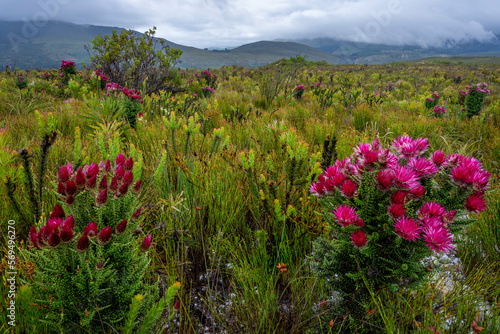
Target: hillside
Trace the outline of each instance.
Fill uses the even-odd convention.
[[[31,38],[23,37],[23,28],[24,22],[14,22],[0,21],[0,67],[7,65],[13,68],[29,69],[42,68],[58,68],[62,59],[75,61],[78,66],[89,61],[88,55],[84,48],[96,35],[109,35],[114,30],[120,31],[124,28],[86,25],[79,25],[62,22],[50,22],[43,27],[37,29]],[[264,65],[282,58],[301,56],[312,61],[325,61],[332,64],[338,63],[336,56],[302,44],[287,42],[260,42],[244,45],[231,50],[205,50],[177,44],[166,40],[169,46],[183,51],[180,68],[218,68],[224,65],[234,65],[252,67]]]

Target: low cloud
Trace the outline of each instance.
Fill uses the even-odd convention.
[[[121,27],[144,31],[155,25],[158,29],[157,35],[176,43],[198,47],[228,47],[261,40],[314,38],[327,37],[368,42],[401,45],[417,44],[426,47],[476,40],[483,41],[494,39],[500,28],[497,17],[500,7],[498,0],[490,0],[474,3],[463,0],[421,0],[417,1],[399,0],[353,0],[349,1],[313,0],[308,1],[288,0],[192,0],[176,1],[144,0],[109,0],[105,1],[87,0],[22,0],[2,5],[0,19],[15,20],[41,20],[48,19],[66,21],[81,24],[90,24]]]

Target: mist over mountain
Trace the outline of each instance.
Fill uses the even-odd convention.
[[[323,61],[330,64],[375,64],[429,57],[462,56],[500,56],[500,35],[486,41],[472,40],[461,43],[451,40],[445,42],[442,46],[425,48],[418,45],[391,45],[348,41],[330,38],[261,41],[245,44],[237,47],[217,50],[202,49],[178,44],[165,40],[170,47],[182,50],[181,62],[178,66],[182,68],[216,68],[233,65],[249,67],[258,67],[280,59],[301,56],[310,61]],[[76,24],[58,21],[50,21],[40,27],[21,21],[0,21],[0,69],[8,65],[13,68],[27,69],[46,68],[58,68],[62,59],[75,61],[80,68],[82,63],[89,63],[89,57],[84,48],[97,35],[109,35],[115,29],[118,33],[125,28],[116,27]]]

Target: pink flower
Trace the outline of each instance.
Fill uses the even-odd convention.
[[[431,202],[427,202],[422,205],[422,207],[417,211],[417,215],[420,220],[424,220],[425,218],[436,217],[441,218],[445,212],[445,208],[440,205],[439,203]]]
[[[335,218],[338,222],[338,223],[344,227],[346,227],[351,224],[354,224],[358,226],[363,226],[364,224],[355,209],[355,208],[351,207],[348,205],[340,205],[334,210],[333,211]]]
[[[88,166],[86,170],[84,169],[86,179],[88,180],[92,178],[97,176],[99,172],[99,166],[95,163],[93,163],[89,166]]]
[[[359,249],[360,249],[364,248],[367,244],[367,240],[366,233],[363,231],[359,230],[351,234],[351,240],[352,245]]]
[[[136,194],[140,192],[141,190],[141,185],[142,181],[140,180],[138,180],[135,184],[132,190],[132,192]]]
[[[87,190],[91,190],[95,188],[96,187],[97,179],[97,175],[95,175],[88,179],[87,181],[85,185],[85,186]]]
[[[63,222],[62,221],[61,228],[73,229],[75,224],[75,221],[73,216],[69,216]]]
[[[99,184],[99,187],[98,187],[101,191],[105,189],[107,189],[108,184],[107,183],[107,175],[105,174],[101,180]]]
[[[396,165],[393,169],[394,181],[394,185],[400,188],[411,190],[419,186],[420,185],[419,181],[419,177],[415,171],[415,170],[409,167],[405,166]]]
[[[354,197],[356,195],[357,185],[356,183],[349,179],[345,181],[344,182],[341,187],[341,192],[345,197],[350,198]]]
[[[310,193],[315,196],[319,197],[323,197],[325,194],[325,190],[323,184],[319,182],[315,182],[313,183],[312,183],[309,189]]]
[[[152,239],[152,235],[150,233],[142,242],[140,247],[141,251],[146,252],[150,248]]]
[[[447,166],[447,159],[444,153],[443,154],[440,150],[436,150],[432,155],[430,159],[434,165],[438,168],[446,168]]]
[[[126,229],[127,225],[127,221],[126,219],[124,220],[118,224],[117,225],[115,229],[115,233],[118,235],[119,235],[123,234]]]
[[[104,227],[99,233],[97,238],[97,242],[101,245],[104,245],[108,243],[111,239],[112,235],[112,231],[111,227],[107,226],[109,227]]]
[[[81,189],[85,187],[86,179],[85,181],[85,176],[82,170],[82,168],[79,168],[76,173],[75,179],[78,189]]]
[[[125,159],[124,155],[120,153],[120,155],[119,153],[115,160],[115,167],[117,167],[119,165],[123,165],[125,163]]]
[[[77,242],[76,246],[76,250],[80,253],[84,252],[89,248],[90,244],[87,234],[84,234]]]
[[[108,193],[107,189],[103,189],[97,197],[95,202],[97,207],[101,207],[105,205],[107,202],[108,196],[107,191]]]
[[[377,178],[378,184],[382,190],[386,190],[390,188],[392,184],[393,178],[393,174],[392,170],[388,169],[384,169],[386,170],[380,170],[377,175]]]
[[[123,181],[125,183],[129,183],[129,184],[133,182],[133,175],[132,170],[131,172],[130,170],[126,172],[124,176]]]
[[[400,136],[393,141],[392,145],[400,156],[406,158],[411,158],[416,157],[422,155],[426,151],[429,146],[428,142],[426,138],[419,138],[414,141],[411,137],[405,136]]]
[[[443,227],[429,227],[424,230],[425,237],[424,238],[428,247],[435,252],[439,252],[443,251],[444,253],[448,253],[453,247],[453,235],[449,231],[449,230]]]
[[[85,228],[83,233],[86,235],[89,235],[90,238],[97,236],[98,228],[97,229],[97,224],[94,222],[90,222]]]
[[[403,204],[394,203],[396,204],[392,204],[388,209],[388,213],[390,217],[394,220],[396,220],[406,214],[406,209]]]
[[[408,194],[408,192],[403,191],[399,190],[401,191],[397,191],[392,195],[391,200],[391,202],[394,203],[405,204],[407,200]]]
[[[133,215],[132,214],[131,220],[134,221],[138,220],[140,216],[142,207],[139,207]]]
[[[409,166],[413,168],[420,177],[429,177],[437,173],[439,171],[438,170],[432,162],[423,157],[417,157],[409,160],[408,165]]]
[[[66,166],[63,166],[59,169],[58,178],[59,181],[64,183],[68,181],[71,175],[69,168],[65,165]]]
[[[121,180],[125,174],[125,169],[121,166],[123,165],[119,165],[116,167],[115,178],[116,176],[118,180]]]
[[[71,196],[75,195],[77,191],[77,184],[72,180],[68,180],[66,184],[65,191],[66,195]]]
[[[118,190],[119,186],[118,182],[118,178],[115,176],[114,176],[109,186],[109,191],[110,193],[115,194]]]
[[[73,229],[63,227],[60,232],[60,238],[63,243],[68,243],[72,241],[74,235],[73,230]]]
[[[398,235],[406,240],[411,241],[415,241],[420,237],[421,229],[416,220],[412,218],[408,218],[404,216],[402,218],[396,221],[395,225],[395,229]]]
[[[62,195],[65,195],[65,185],[61,182],[59,182],[58,185],[57,192]]]
[[[471,177],[473,190],[477,192],[482,192],[486,191],[489,187],[489,179],[491,175],[488,171],[483,170],[485,171],[480,170],[473,173]]]
[[[129,157],[125,162],[123,165],[124,169],[127,171],[133,170],[132,169],[134,164],[132,157]]]
[[[61,218],[65,218],[65,214],[63,209],[59,204],[55,204],[54,208],[51,214],[50,213],[49,221],[50,219]]]
[[[409,195],[409,199],[418,199],[423,196],[425,192],[425,188],[421,185],[419,185],[414,188],[408,191]]]
[[[476,213],[484,211],[486,208],[486,203],[483,195],[479,193],[474,193],[468,198],[467,199],[465,204],[465,208],[470,212]]]
[[[461,164],[463,160],[464,157],[462,155],[458,154],[453,154],[449,156],[448,155],[447,161],[448,167],[453,168]]]

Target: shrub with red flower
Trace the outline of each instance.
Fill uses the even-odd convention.
[[[485,210],[484,192],[488,189],[490,174],[476,158],[454,154],[447,156],[440,151],[426,155],[429,145],[427,139],[402,136],[393,141],[390,149],[383,147],[379,140],[357,146],[351,156],[327,168],[310,187],[310,192],[317,197],[326,210],[326,218],[330,224],[331,236],[319,238],[315,243],[312,259],[317,273],[326,280],[331,287],[342,294],[344,298],[338,306],[340,312],[354,314],[358,317],[364,317],[363,300],[369,295],[364,283],[368,281],[373,292],[386,288],[394,290],[407,287],[414,287],[421,283],[426,275],[423,259],[433,252],[449,252],[454,246],[454,235],[473,220],[470,215]]]
[[[132,297],[139,293],[151,296],[146,303],[150,305],[154,299],[153,287],[145,286],[141,279],[147,268],[149,261],[147,253],[152,244],[152,235],[144,235],[139,228],[142,215],[137,195],[141,190],[141,181],[134,178],[134,161],[119,154],[113,163],[109,160],[85,165],[75,170],[70,163],[59,168],[57,179],[58,185],[57,189],[62,205],[57,204],[47,220],[39,229],[32,225],[29,235],[29,241],[32,246],[27,255],[37,267],[34,287],[43,300],[37,301],[47,312],[46,319],[56,327],[62,325],[70,332],[76,332],[82,321],[86,321],[89,328],[101,328],[101,319],[106,319],[115,324],[123,323],[123,314],[115,310],[127,313]],[[61,309],[65,311],[61,321]]]

